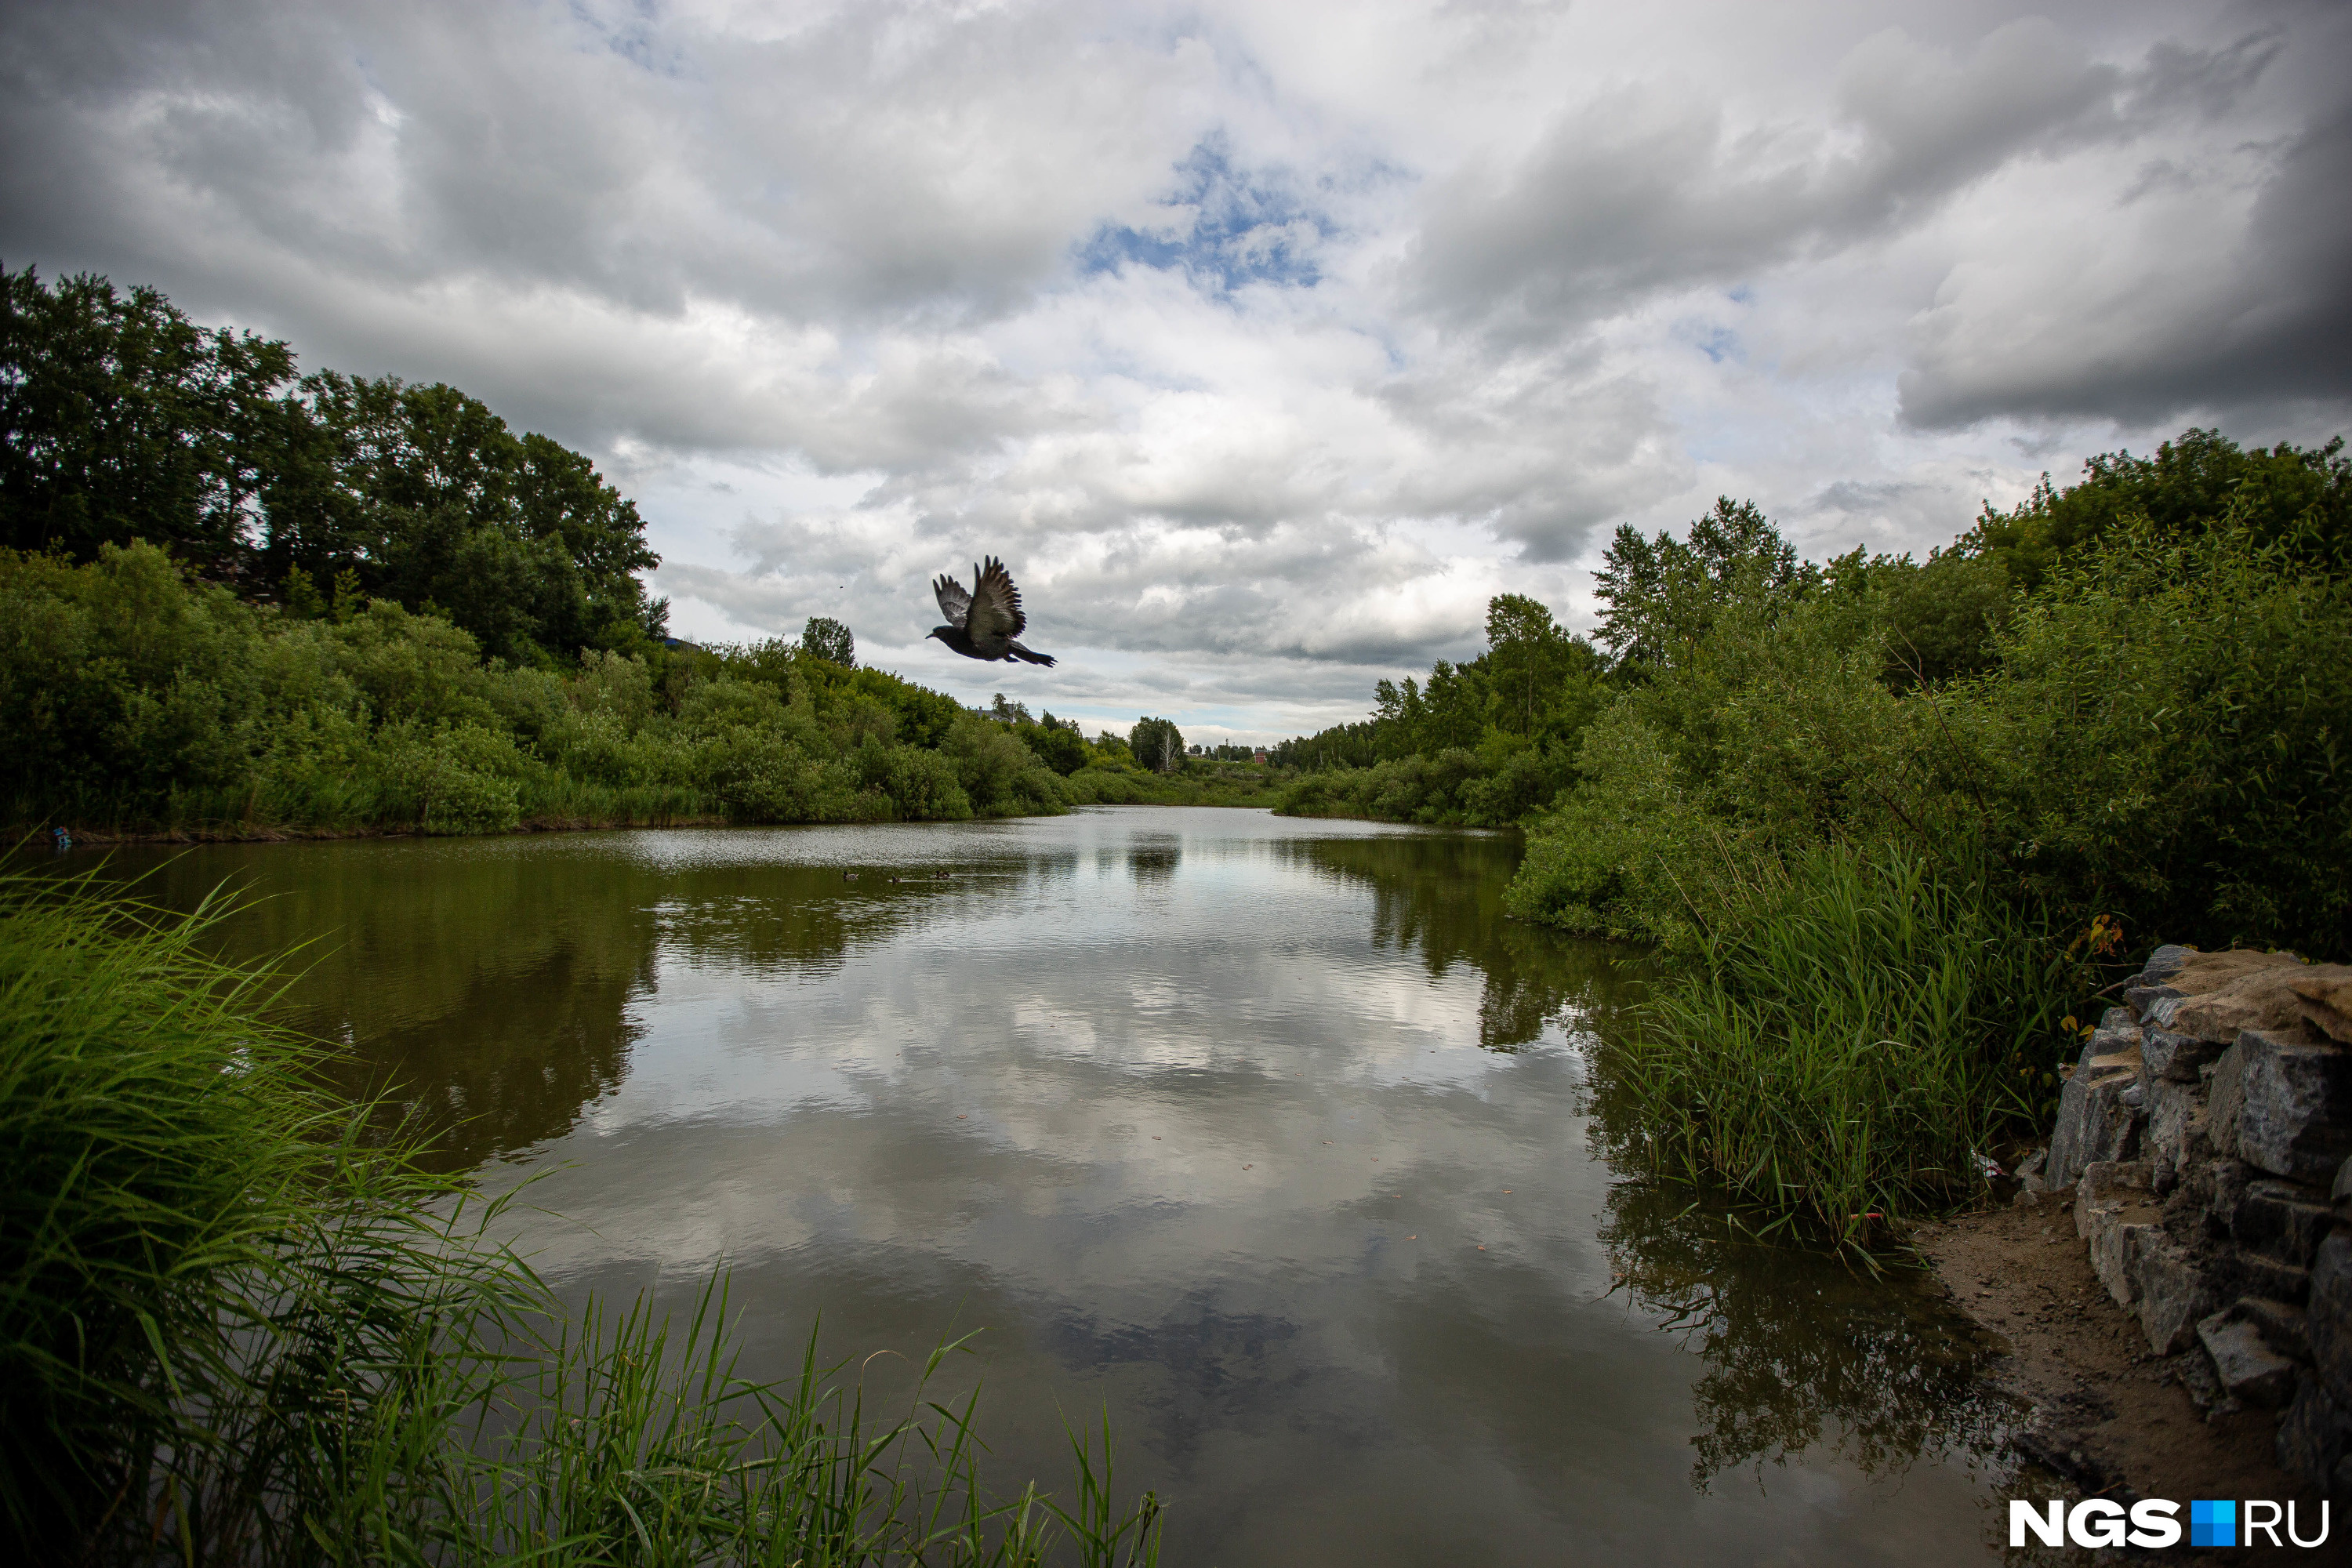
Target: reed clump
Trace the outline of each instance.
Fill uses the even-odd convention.
[[[1754,866],[1722,889],[1715,919],[1696,935],[1695,962],[1661,987],[1615,1047],[1628,1070],[1615,1075],[1625,1142],[1664,1173],[1705,1184],[1760,1212],[1765,1227],[1824,1230],[1842,1243],[1868,1245],[1893,1219],[1956,1205],[1983,1192],[1986,1152],[2031,1125],[2050,1079],[2042,1065],[2075,977],[2027,910],[1984,870],[1943,865],[1896,846],[1832,844]]]
[[[91,879],[63,880],[0,872],[0,1538],[22,1562],[989,1564],[1156,1563],[1158,1502],[1115,1503],[1108,1433],[1072,1435],[1076,1483],[1066,1503],[1031,1486],[1000,1500],[982,1485],[975,1394],[955,1405],[916,1394],[904,1416],[876,1419],[856,1384],[807,1352],[797,1378],[761,1383],[738,1372],[723,1276],[713,1277],[681,1326],[638,1302],[567,1312],[520,1256],[490,1237],[499,1208],[418,1163],[419,1144],[324,1089],[316,1047],[265,1025],[276,978],[205,957],[202,940],[217,907],[180,918],[105,893]],[[963,1342],[934,1352],[924,1383]]]

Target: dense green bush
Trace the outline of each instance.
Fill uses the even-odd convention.
[[[1568,927],[1685,941],[1727,919],[1717,889],[1757,864],[1831,842],[1890,843],[1937,858],[1979,853],[2073,929],[2104,914],[2142,941],[2289,942],[2312,952],[2352,952],[2352,900],[2339,869],[2352,858],[2352,800],[2340,755],[2352,725],[2352,584],[2240,528],[2168,533],[2145,523],[2119,530],[2057,571],[1987,637],[1990,667],[1981,674],[1901,690],[1882,678],[1893,630],[1866,597],[1858,615],[1828,593],[1772,617],[1734,612],[1682,658],[1633,688],[1586,732],[1575,786],[1530,825],[1528,856],[1509,896],[1514,912]]]

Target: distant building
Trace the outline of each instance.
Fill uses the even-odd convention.
[[[1253,753],[1253,761],[1258,764],[1263,765],[1268,763],[1268,752],[1263,749],[1259,749]]]

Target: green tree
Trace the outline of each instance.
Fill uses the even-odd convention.
[[[278,394],[294,377],[294,357],[283,342],[195,325],[155,289],[142,288],[122,295],[104,278],[80,273],[48,287],[28,268],[0,275],[0,542],[19,550],[59,550],[78,560],[94,560],[100,545],[147,538],[221,575],[237,575],[248,565],[253,503],[268,481],[269,455],[285,443],[290,414]]]
[[[2315,449],[2284,443],[2245,450],[2217,430],[2191,427],[2145,458],[2122,449],[2085,459],[2080,482],[2060,489],[2044,478],[2029,500],[2003,514],[1987,506],[1972,530],[1958,542],[1961,552],[2000,562],[2018,585],[2035,589],[2063,558],[2137,518],[2145,518],[2160,536],[2193,533],[2224,523],[2245,530],[2255,542],[2285,545],[2294,558],[2339,571],[2352,565],[2352,465],[2340,437]]]
[[[1128,746],[1139,763],[1162,773],[1172,773],[1181,765],[1185,753],[1185,743],[1179,729],[1171,721],[1146,716],[1131,728],[1128,740]]]
[[[1075,727],[1054,722],[1048,713],[1045,721],[1033,725],[1021,726],[1016,732],[1036,755],[1057,773],[1066,776],[1086,765],[1089,758],[1089,749]]]
[[[1819,569],[1802,560],[1752,502],[1721,497],[1710,511],[1692,523],[1686,542],[1663,532],[1647,541],[1632,525],[1620,525],[1595,577],[1595,595],[1603,605],[1598,640],[1628,664],[1667,663],[1705,636],[1727,604],[1738,597],[1773,609],[1795,603],[1819,584]]]
[[[487,653],[518,663],[541,662],[587,647],[629,649],[661,635],[667,604],[647,599],[635,574],[658,564],[634,504],[604,482],[588,458],[535,433],[517,437],[492,409],[453,387],[354,378],[326,371],[304,379],[299,405],[310,426],[293,432],[277,475],[262,494],[269,571],[280,582],[297,571],[321,584],[352,572],[363,591],[418,609],[434,606],[476,637]]]
[[[850,629],[842,622],[827,616],[812,616],[806,622],[801,646],[808,654],[848,668],[856,668],[855,645]]]

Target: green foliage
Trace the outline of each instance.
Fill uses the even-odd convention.
[[[1819,584],[1819,569],[1802,561],[1751,502],[1725,499],[1690,526],[1687,542],[1662,533],[1648,541],[1628,525],[1620,525],[1595,577],[1595,595],[1602,606],[1598,639],[1614,655],[1633,665],[1670,664],[1706,637],[1725,606],[1737,602],[1752,614],[1769,615],[1801,599]]]
[[[1723,892],[1719,922],[1701,934],[1696,963],[1660,991],[1632,1036],[1622,1043],[1635,1149],[1668,1173],[1726,1187],[1785,1221],[1802,1217],[1845,1242],[1867,1242],[1881,1220],[1963,1203],[1982,1186],[1976,1158],[2011,1134],[2029,1133],[2055,1063],[2074,975],[1991,867],[1944,865],[1897,846],[1834,846],[1754,863]]]
[[[846,668],[856,665],[854,638],[847,626],[833,617],[813,616],[806,621],[801,646],[812,657],[827,660]]]
[[[0,760],[0,796],[19,826],[58,820],[92,829],[268,832],[284,828],[408,828],[432,833],[499,832],[527,822],[822,821],[942,818],[1064,810],[1071,795],[1035,751],[989,724],[993,739],[954,741],[973,721],[950,698],[778,641],[727,650],[587,651],[570,673],[483,659],[472,636],[444,619],[375,598],[323,619],[300,619],[188,576],[152,544],[103,545],[89,564],[0,552],[0,715],[16,742]]]
[[[1503,595],[1490,601],[1486,626],[1490,649],[1468,664],[1435,663],[1425,686],[1414,679],[1375,685],[1377,709],[1370,720],[1287,742],[1269,753],[1275,766],[1304,773],[1286,789],[1276,810],[1292,815],[1356,816],[1439,825],[1496,826],[1513,824],[1547,804],[1570,780],[1577,737],[1609,700],[1603,660],[1588,644],[1555,625],[1548,606],[1525,595]]]
[[[262,982],[210,967],[194,949],[195,922],[170,924],[137,910],[109,910],[81,889],[48,898],[22,872],[0,876],[0,1137],[10,1169],[0,1214],[0,1510],[20,1543],[68,1538],[96,1524],[124,1481],[123,1456],[155,1444],[171,1426],[173,1399],[226,1374],[232,1359],[212,1325],[236,1303],[221,1281],[236,1271],[264,1268],[284,1239],[282,1194],[305,1178],[315,1157],[305,1140],[322,1112],[300,1089],[300,1054],[278,1037],[240,1027]]]
[[[121,296],[106,279],[83,274],[47,286],[29,269],[0,276],[0,546],[92,561],[104,547],[144,540],[251,597],[278,596],[296,618],[343,617],[372,597],[439,615],[491,654],[516,664],[567,664],[584,647],[641,650],[661,636],[667,606],[647,601],[635,574],[656,564],[634,505],[604,482],[587,458],[539,434],[515,435],[488,406],[448,385],[415,386],[320,372],[297,381],[294,358],[284,342],[197,328],[152,289]]]
[[[2284,545],[2305,564],[2339,572],[2352,567],[2352,458],[2344,458],[2341,437],[2315,450],[2284,443],[2246,451],[2215,430],[2191,428],[2146,459],[2122,450],[2088,458],[2079,483],[2058,490],[2045,479],[2028,500],[2004,514],[1987,509],[1959,546],[1964,552],[2000,563],[2014,582],[2036,588],[2067,556],[2142,519],[2158,537],[2193,534],[2219,525],[2243,531],[2260,543]]]
[[[592,1300],[572,1318],[515,1253],[485,1238],[496,1214],[469,1201],[462,1178],[431,1175],[411,1132],[371,1139],[372,1107],[340,1104],[322,1088],[321,1056],[258,1018],[277,982],[201,957],[208,910],[184,920],[100,898],[90,879],[63,883],[0,876],[0,1148],[13,1162],[0,1212],[0,1537],[23,1562],[279,1563],[488,1561],[1035,1564],[1066,1541],[1082,1561],[1110,1566],[1157,1561],[1159,1503],[1114,1501],[1108,1435],[1072,1434],[1076,1482],[1067,1506],[1034,1488],[991,1501],[980,1476],[975,1393],[953,1407],[916,1394],[907,1417],[877,1426],[854,1386],[806,1356],[799,1378],[756,1384],[736,1373],[722,1275],[707,1287],[680,1334],[640,1300],[614,1312]],[[927,1382],[962,1341],[932,1354]]]
[[[46,287],[30,268],[0,275],[0,545],[19,550],[57,550],[88,560],[101,543],[141,537],[171,542],[207,565],[226,566],[241,557],[247,505],[256,500],[287,437],[288,411],[278,395],[294,377],[294,359],[283,342],[196,327],[157,291],[142,287],[123,297],[105,279],[81,274]]]
[[[952,729],[941,752],[954,763],[958,780],[975,814],[988,817],[1055,811],[1067,797],[1057,776],[1038,759],[1038,755],[1001,724],[963,714]]]
[[[2060,569],[1997,640],[1998,668],[1939,695],[1920,742],[1949,811],[1974,815],[2023,879],[2076,926],[2103,912],[2120,915],[2135,937],[2217,947],[2245,942],[2330,954],[2352,951],[2352,577],[2310,570],[2292,545],[2233,525],[2190,532],[2139,522],[2117,531],[2107,546]]]
[[[1181,766],[1185,754],[1185,745],[1180,730],[1170,721],[1147,716],[1142,718],[1132,727],[1127,739],[1129,750],[1139,763],[1160,773],[1172,773]]]
[[[2038,496],[1920,562],[1855,552],[1818,569],[1799,563],[1753,510],[1720,505],[1686,547],[1621,532],[1603,578],[1617,692],[1580,737],[1570,785],[1528,819],[1527,852],[1506,902],[1522,919],[1660,942],[1684,963],[1633,1058],[1645,1131],[1673,1170],[1721,1182],[1780,1215],[1805,1215],[1850,1237],[1854,1214],[1914,1212],[1965,1198],[1972,1179],[1958,1152],[2029,1131],[2068,1042],[2052,1022],[2069,986],[2093,987],[2053,933],[2122,931],[2140,952],[2163,941],[2352,952],[2352,792],[2344,787],[2352,712],[2352,579],[2341,550],[2347,468],[2338,447],[2244,452],[2210,432],[2190,431],[2148,462],[2118,453],[2091,461],[2083,485]],[[1906,1041],[1902,1075],[1873,1042]]]

